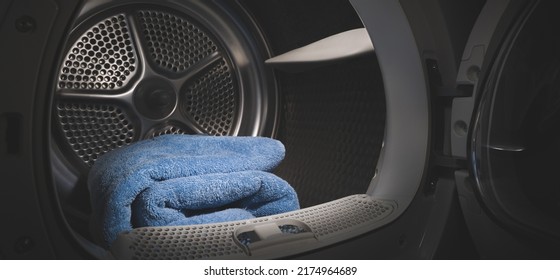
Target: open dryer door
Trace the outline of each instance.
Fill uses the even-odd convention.
[[[557,258],[560,241],[560,222],[558,214],[559,186],[557,178],[558,130],[558,116],[560,53],[560,40],[556,35],[559,23],[553,12],[557,8],[552,1],[488,1],[472,33],[463,57],[458,83],[472,90],[473,96],[454,99],[450,138],[454,146],[454,155],[469,159],[470,170],[457,171],[456,178],[466,219],[481,256],[485,258]]]

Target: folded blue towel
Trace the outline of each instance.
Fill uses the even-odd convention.
[[[101,243],[108,248],[120,233],[144,226],[185,225],[238,220],[281,213],[298,209],[299,205],[295,191],[283,180],[270,173],[262,171],[270,171],[280,163],[284,155],[284,147],[280,142],[269,138],[251,137],[221,137],[194,135],[166,135],[143,141],[110,152],[99,158],[90,171],[88,182],[92,205],[92,230]]]
[[[270,173],[259,171],[244,171],[228,173],[212,174],[174,179],[155,183],[139,195],[132,205],[133,215],[132,214],[133,224],[140,226],[154,226],[177,225],[197,224],[228,221],[258,217],[281,213],[297,209],[297,199],[293,190],[285,181]]]

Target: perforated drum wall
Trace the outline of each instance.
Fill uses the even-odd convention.
[[[229,68],[225,61],[221,61],[205,75],[200,77],[184,90],[185,100],[183,107],[186,113],[207,132],[212,135],[220,135],[222,136],[230,134],[237,111],[239,102],[235,84]]]
[[[58,83],[58,87],[62,89],[66,88],[71,89],[107,90],[120,89],[128,83],[136,71],[137,67],[137,62],[136,55],[129,31],[128,25],[123,14],[119,14],[108,18],[99,22],[82,34],[69,51],[63,66],[60,71]]]
[[[143,10],[137,12],[138,17],[150,56],[156,64],[163,69],[173,72],[183,72],[195,64],[202,59],[218,51],[217,45],[204,30],[184,17],[167,12],[151,10]]]
[[[115,14],[106,16],[99,20],[92,19],[87,21],[74,31],[58,72],[55,117],[55,132],[60,133],[59,142],[63,150],[72,151],[86,166],[91,166],[99,156],[111,150],[131,143],[137,140],[167,134],[202,133],[213,135],[232,135],[238,126],[241,111],[240,102],[242,93],[235,68],[226,48],[210,31],[188,15],[172,9],[161,7],[134,6],[131,10],[115,10]]]
[[[124,111],[120,108],[112,105],[92,104],[60,103],[57,106],[57,117],[61,127],[65,139],[77,156],[83,160],[87,165],[91,166],[99,156],[113,149],[127,145],[133,142],[137,135],[137,131],[134,127]]]

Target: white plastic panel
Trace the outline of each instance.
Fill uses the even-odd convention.
[[[122,235],[116,240],[111,249],[113,256],[118,259],[237,259],[281,257],[299,253],[335,243],[370,231],[388,222],[388,218],[397,206],[394,202],[374,199],[366,195],[354,195],[324,204],[288,213],[242,221],[188,226],[138,228]],[[241,240],[240,233],[253,231],[262,239],[248,244]],[[281,228],[286,225],[301,229],[291,233]]]

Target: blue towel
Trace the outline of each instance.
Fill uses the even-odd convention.
[[[187,225],[238,220],[281,213],[298,209],[299,205],[295,191],[283,180],[268,172],[277,166],[284,157],[284,147],[280,142],[269,138],[251,137],[221,137],[194,135],[167,135],[137,142],[129,146],[114,150],[99,158],[90,170],[88,182],[92,205],[92,228],[94,234],[105,247],[109,247],[119,234],[137,227],[148,226]]]

